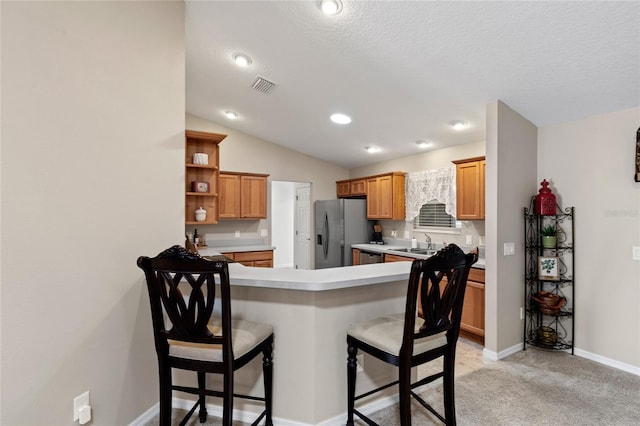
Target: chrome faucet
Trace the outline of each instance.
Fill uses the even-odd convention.
[[[433,249],[432,245],[432,241],[431,237],[427,234],[426,233],[424,234],[426,238],[427,248],[428,250],[432,250]]]

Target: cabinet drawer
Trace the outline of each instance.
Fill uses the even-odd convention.
[[[384,257],[384,262],[393,262],[406,261],[413,262],[415,259],[411,257],[407,257],[390,254],[385,254]]]
[[[272,260],[273,256],[273,251],[253,251],[251,252],[236,252],[233,259],[239,262],[249,261],[253,261]]]

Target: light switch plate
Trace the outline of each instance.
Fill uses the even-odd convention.
[[[632,249],[632,260],[640,260],[640,246],[633,246]]]
[[[485,246],[485,236],[479,236],[479,246]]]
[[[466,235],[465,238],[465,244],[468,245],[472,245],[473,243],[473,236],[471,235]]]
[[[514,255],[515,251],[515,244],[513,243],[504,243],[504,256],[513,255]]]

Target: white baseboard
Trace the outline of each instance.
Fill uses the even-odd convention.
[[[483,358],[490,361],[497,361],[522,350],[523,350],[523,344],[519,343],[511,347],[499,352],[492,351],[487,349],[488,348],[483,348]]]
[[[144,426],[156,416],[158,415],[159,411],[159,403],[156,403],[140,416],[127,426]]]
[[[311,424],[296,422],[290,420],[274,417],[273,422],[279,426],[343,426],[346,421],[346,412],[317,424]],[[372,414],[375,412],[393,405],[398,402],[398,395],[396,394],[372,402],[368,404],[358,407],[359,411],[366,415]],[[156,416],[159,414],[159,404],[156,403],[140,416],[127,426],[144,426]],[[234,409],[233,414],[233,419],[247,423],[252,423],[259,414]],[[172,407],[188,411],[192,408],[195,401],[177,398],[173,398],[172,403]],[[222,407],[217,405],[207,404],[207,408],[208,414],[218,417],[222,417]],[[196,411],[193,416],[198,416]]]
[[[615,368],[635,375],[640,376],[640,367],[635,366],[583,350],[578,348],[574,348],[574,355],[591,360],[607,366]],[[490,361],[496,361],[504,358],[512,354],[523,350],[523,345],[520,343],[497,353],[484,348],[483,351],[483,358]]]
[[[639,376],[640,376],[640,367],[635,366],[628,364],[615,360],[577,348],[574,348],[574,354],[576,355],[602,364],[608,366]]]

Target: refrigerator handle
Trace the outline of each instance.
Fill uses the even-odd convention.
[[[329,245],[329,229],[328,216],[326,212],[325,212],[323,233],[324,233],[323,249],[325,260],[327,257]]]

